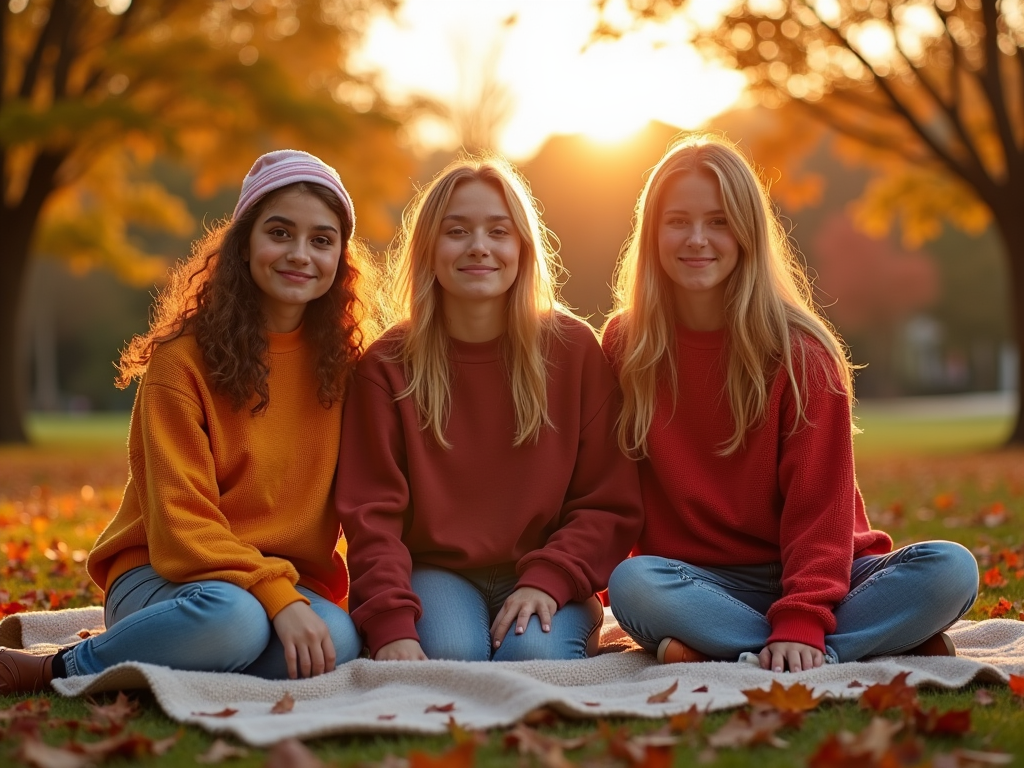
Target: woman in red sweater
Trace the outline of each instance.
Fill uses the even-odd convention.
[[[335,170],[306,152],[282,150],[259,157],[245,179],[232,218],[213,229],[177,267],[159,298],[150,331],[134,339],[121,357],[119,385],[140,379],[128,440],[130,476],[119,511],[101,535],[88,559],[88,572],[105,593],[105,631],[51,657],[0,649],[0,695],[41,689],[54,677],[94,674],[120,662],[135,661],[197,671],[241,672],[268,678],[310,677],[357,656],[363,646],[348,615],[337,603],[347,595],[347,570],[336,548],[340,532],[331,496],[341,425],[341,399],[363,337],[359,321],[361,250],[351,239],[355,221],[352,202]]]
[[[622,385],[624,403],[618,444],[638,461],[647,519],[633,558],[619,565],[609,582],[610,607],[621,625],[640,644],[664,661],[736,659],[745,652],[757,654],[763,669],[799,671],[832,662],[897,653],[955,654],[951,641],[941,632],[966,612],[976,597],[979,571],[971,553],[957,544],[934,540],[893,551],[889,536],[870,527],[854,475],[851,368],[841,343],[811,304],[809,285],[756,173],[734,146],[715,136],[697,135],[683,139],[666,153],[650,176],[638,202],[635,228],[616,274],[616,308],[604,332],[604,346]]]
[[[406,211],[396,272],[399,322],[366,351],[346,400],[336,496],[337,506],[349,543],[352,615],[374,659],[423,659],[504,660],[583,657],[593,650],[603,614],[594,593],[604,588],[611,569],[627,555],[643,523],[636,467],[616,447],[614,433],[621,397],[592,329],[558,304],[553,274],[556,259],[525,183],[509,164],[497,158],[456,160],[422,191]]]

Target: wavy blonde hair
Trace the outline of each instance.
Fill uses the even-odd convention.
[[[446,330],[440,298],[441,287],[434,277],[435,250],[440,234],[442,220],[455,188],[466,182],[475,181],[487,183],[502,194],[522,243],[517,276],[509,291],[503,354],[508,372],[517,425],[514,446],[536,441],[543,426],[552,426],[547,407],[547,350],[549,341],[560,334],[556,316],[567,311],[558,298],[558,278],[562,271],[550,233],[542,222],[525,178],[505,159],[494,155],[462,156],[451,163],[418,193],[403,213],[402,227],[391,265],[394,306],[391,317],[405,329],[389,358],[403,363],[409,385],[397,398],[411,397],[417,406],[422,429],[430,432],[441,447],[452,448],[445,435],[451,404],[450,338]]]
[[[659,212],[666,187],[681,174],[705,172],[714,175],[720,186],[728,224],[739,245],[739,260],[727,283],[725,312],[728,349],[725,392],[734,422],[733,435],[721,446],[720,455],[730,455],[742,447],[746,433],[764,422],[772,381],[782,367],[793,390],[796,412],[795,426],[807,421],[805,390],[809,364],[805,340],[816,339],[832,361],[834,370],[823,371],[829,386],[852,400],[852,368],[841,340],[813,305],[810,284],[757,172],[733,144],[722,137],[702,133],[687,135],[672,145],[652,171],[639,197],[632,232],[615,271],[613,318],[617,318],[616,347],[624,404],[617,434],[620,448],[634,457],[647,456],[647,437],[653,421],[659,386],[668,385],[674,410],[677,398],[675,321],[672,282],[660,265],[658,247]]]

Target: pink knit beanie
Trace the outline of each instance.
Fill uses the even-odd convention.
[[[299,150],[284,149],[267,153],[257,159],[243,181],[239,198],[233,213],[233,219],[237,219],[265,194],[297,182],[309,182],[319,184],[333,191],[340,199],[348,215],[350,225],[354,232],[355,218],[353,204],[336,170],[313,155]]]

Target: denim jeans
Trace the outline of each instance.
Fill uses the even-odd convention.
[[[610,608],[623,629],[648,651],[655,652],[662,638],[672,637],[713,658],[734,660],[743,652],[760,653],[772,630],[765,613],[782,595],[781,564],[723,567],[698,567],[662,557],[640,556],[622,562],[611,575],[609,586]],[[850,592],[835,606],[836,630],[825,637],[826,662],[853,661],[867,657],[897,654],[910,649],[949,626],[967,612],[978,594],[978,567],[973,555],[959,544],[943,541],[930,541],[904,547],[888,554],[856,558],[852,567]]]
[[[543,659],[582,659],[595,652],[604,611],[596,597],[580,602],[568,602],[552,616],[550,632],[542,632],[538,616],[532,615],[523,635],[515,635],[515,624],[511,626],[499,648],[493,649],[490,627],[506,598],[514,591],[518,577],[512,567],[493,567],[456,571],[428,565],[414,565],[411,577],[412,588],[421,601],[422,615],[416,625],[422,649],[428,658],[475,661],[513,661]]]
[[[94,674],[121,662],[134,661],[193,671],[239,672],[269,679],[288,678],[284,650],[262,605],[247,590],[222,581],[204,581],[180,584],[161,578],[149,564],[132,569],[118,578],[107,593],[104,612],[107,630],[73,647],[65,657],[68,676]],[[339,664],[357,657],[361,651],[362,643],[348,614],[334,603],[303,587],[297,590],[310,600],[311,608],[328,626]]]

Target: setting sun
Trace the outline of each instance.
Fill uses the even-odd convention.
[[[395,18],[378,18],[355,62],[363,71],[380,71],[386,93],[399,102],[423,94],[449,105],[481,92],[482,77],[508,99],[503,121],[495,127],[497,148],[518,160],[531,157],[551,134],[582,134],[598,142],[615,142],[628,138],[653,119],[682,128],[694,128],[737,103],[745,84],[742,76],[705,62],[693,48],[676,42],[687,39],[690,21],[682,19],[658,28],[641,29],[617,40],[590,41],[597,17],[592,0],[496,0],[492,2],[407,0]],[[421,120],[408,127],[410,141],[424,149],[458,146],[458,132],[437,118]]]

